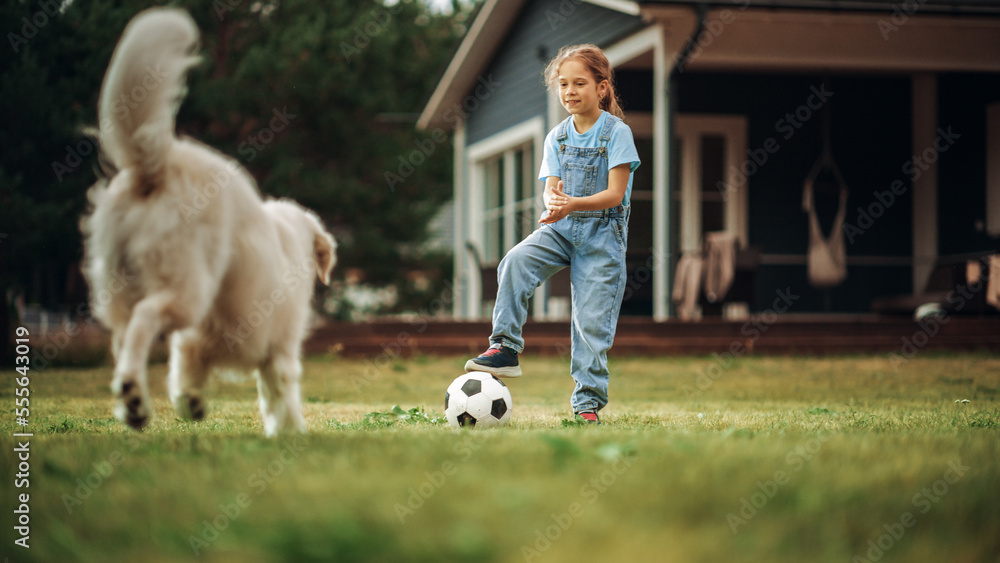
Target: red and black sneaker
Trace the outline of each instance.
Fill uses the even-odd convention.
[[[512,378],[521,376],[522,372],[518,362],[518,356],[517,352],[510,348],[504,347],[498,343],[492,345],[478,357],[470,360],[465,364],[465,368],[466,372],[478,371],[490,373],[498,377],[503,377]]]
[[[583,411],[575,414],[575,418],[579,420],[581,419],[589,424],[602,424],[596,412],[592,411]]]

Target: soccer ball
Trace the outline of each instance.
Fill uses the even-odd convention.
[[[445,416],[452,427],[468,426],[489,427],[505,424],[509,420],[512,408],[512,399],[509,390],[501,380],[491,374],[484,372],[469,372],[455,379],[448,387],[445,398]]]

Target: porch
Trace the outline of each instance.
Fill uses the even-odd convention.
[[[488,0],[419,120],[420,128],[454,128],[456,221],[454,249],[454,317],[470,321],[489,319],[491,268],[534,227],[541,205],[536,167],[545,133],[567,115],[527,69],[539,68],[561,45],[584,41],[601,45],[616,70],[617,84],[643,165],[636,171],[632,199],[627,270],[638,286],[623,304],[622,315],[663,321],[677,317],[674,295],[679,258],[699,255],[706,233],[725,233],[754,256],[733,311],[704,310],[705,316],[760,312],[779,288],[791,287],[802,296],[795,313],[868,314],[898,295],[923,296],[937,289],[929,285],[939,267],[977,259],[1000,250],[1000,132],[1000,23],[996,9],[979,3],[928,0],[901,23],[888,0],[848,4],[819,0],[713,3],[678,0],[579,3],[558,25],[550,18],[562,5],[555,0],[532,2]],[[821,235],[846,239],[839,282],[819,284],[810,277],[810,213],[817,218]],[[566,316],[565,288],[550,284],[541,287],[531,313],[538,322]],[[469,95],[481,75],[494,78],[500,86],[486,98]],[[812,206],[804,206],[806,179],[810,186]],[[449,111],[467,101],[460,119]]]
[[[655,322],[648,318],[624,317],[620,319],[612,357],[635,356],[669,356],[718,354],[721,362],[751,354],[791,354],[814,355],[854,354],[884,354],[889,362],[900,362],[926,352],[956,351],[1000,351],[1000,316],[975,314],[917,321],[908,318],[871,315],[821,315],[782,314],[769,309],[738,322],[707,318],[699,323],[685,323],[677,321]],[[378,363],[423,354],[439,356],[465,356],[478,354],[485,348],[491,328],[489,321],[432,321],[414,320],[387,320],[364,323],[328,323],[316,329],[304,346],[308,354],[332,353],[349,357],[367,357]],[[569,356],[570,323],[529,321],[525,326],[526,355]]]

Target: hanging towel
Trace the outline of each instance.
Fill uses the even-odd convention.
[[[988,264],[988,256],[987,259],[982,260],[968,260],[966,263],[966,285],[972,285],[980,281],[982,276],[983,263],[985,260]]]
[[[692,320],[696,309],[702,273],[703,261],[698,254],[685,253],[680,259],[677,264],[674,281],[673,300],[677,305],[678,318],[683,321]]]
[[[846,186],[841,184],[839,207],[828,238],[823,236],[815,211],[812,179],[807,179],[804,184],[803,197],[803,209],[809,214],[809,224],[808,277],[810,284],[818,288],[830,288],[839,285],[847,277],[845,236],[843,230],[846,213],[846,204],[848,193]]]
[[[735,235],[722,231],[706,233],[704,239],[705,253],[704,276],[704,290],[707,300],[711,303],[720,302],[728,292],[732,284],[735,274],[735,266],[737,250],[737,241]]]
[[[989,257],[989,277],[986,290],[986,299],[987,303],[1000,310],[1000,254],[995,254]]]

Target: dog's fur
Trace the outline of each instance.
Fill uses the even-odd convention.
[[[174,135],[176,113],[184,92],[186,71],[197,62],[198,30],[189,15],[181,10],[156,8],[141,13],[128,25],[112,57],[99,97],[100,147],[111,177],[100,181],[88,192],[93,210],[81,223],[85,239],[85,275],[90,285],[92,313],[112,331],[112,348],[116,363],[112,385],[116,416],[137,430],[144,427],[152,416],[145,371],[150,347],[160,335],[170,334],[169,395],[178,412],[189,419],[202,419],[206,411],[201,391],[212,368],[233,368],[257,371],[260,406],[266,434],[306,431],[300,398],[301,346],[306,335],[315,277],[329,285],[337,245],[315,214],[290,201],[263,201],[251,176],[233,160],[196,141]]]

